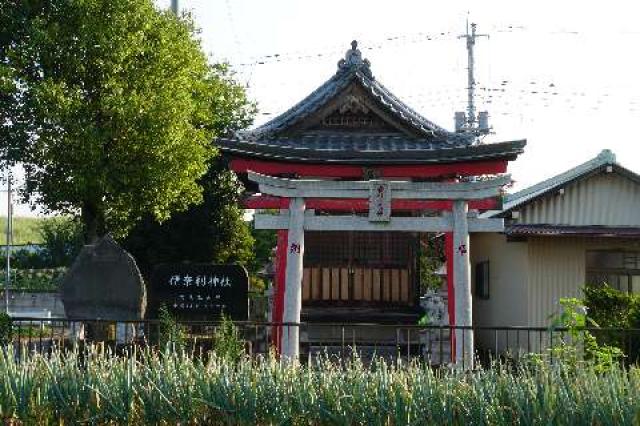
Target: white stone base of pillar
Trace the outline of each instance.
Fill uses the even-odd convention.
[[[135,324],[131,323],[126,323],[118,322],[116,325],[116,344],[127,344],[131,343],[135,339],[136,331]]]
[[[70,334],[72,338],[72,340],[77,341],[84,341],[85,337],[85,326],[83,322],[80,322],[74,321],[70,323]]]

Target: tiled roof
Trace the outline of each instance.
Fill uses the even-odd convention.
[[[505,234],[512,236],[582,236],[605,237],[640,237],[640,228],[634,227],[621,227],[599,226],[587,225],[589,226],[570,226],[542,224],[514,224],[505,226]]]
[[[526,141],[522,140],[492,144],[477,144],[472,136],[448,131],[425,118],[400,100],[372,76],[369,60],[363,59],[355,41],[347,52],[345,58],[339,61],[337,73],[304,99],[282,114],[263,125],[251,130],[241,131],[230,137],[219,138],[217,142],[223,152],[230,154],[276,159],[286,161],[352,163],[356,164],[371,163],[418,163],[447,161],[451,162],[490,159],[515,159],[523,150]],[[365,133],[347,130],[337,131],[328,129],[295,131],[297,124],[315,120],[314,114],[324,110],[340,94],[354,83],[376,102],[376,108],[398,127],[406,130],[382,133],[370,132]]]
[[[258,142],[222,138],[217,141],[224,152],[231,154],[270,158],[286,161],[318,161],[351,164],[359,164],[363,162],[374,164],[394,163],[411,164],[423,163],[468,161],[498,159],[513,159],[522,152],[525,144],[524,140],[482,145],[441,145],[432,140],[401,137],[362,135],[337,136],[333,135],[315,135],[309,136],[275,138]]]
[[[361,53],[357,48],[357,42],[353,41],[351,49],[346,52],[345,59],[338,61],[338,69],[335,75],[328,80],[304,99],[276,118],[255,129],[239,133],[239,138],[258,139],[276,136],[286,129],[320,109],[328,101],[354,81],[358,82],[392,114],[410,127],[415,129],[426,137],[436,136],[440,139],[450,139],[460,143],[472,144],[474,140],[466,136],[450,132],[425,118],[400,100],[373,77],[368,60],[362,58]]]

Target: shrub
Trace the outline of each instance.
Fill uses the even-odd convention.
[[[158,332],[159,332],[158,340],[160,348],[164,350],[169,347],[172,349],[180,348],[184,349],[186,342],[186,333],[184,329],[170,313],[166,305],[162,305],[158,310],[159,328]]]
[[[584,288],[585,300],[585,304],[588,309],[588,316],[602,327],[636,328],[640,326],[640,295],[620,291],[612,288],[606,285],[588,285]]]
[[[592,362],[596,370],[603,371],[612,368],[624,355],[619,347],[603,343],[599,343],[592,333],[584,328],[600,326],[587,316],[587,309],[582,300],[575,298],[560,298],[561,309],[554,319],[551,328],[567,328],[570,340],[566,340],[564,336],[556,334],[556,339],[549,350],[555,359],[575,368],[581,363],[583,357]]]
[[[39,269],[46,268],[50,266],[43,255],[43,249],[35,249],[31,250],[27,249],[12,249],[11,254],[11,267],[17,269]],[[6,246],[2,248],[0,256],[0,265],[6,265]]]
[[[597,286],[589,285],[584,288],[585,304],[588,310],[588,317],[602,328],[620,328],[625,329],[640,328],[640,295],[620,291],[605,285]],[[640,361],[640,334],[630,331],[626,332],[608,331],[603,330],[595,333],[597,339],[601,342],[622,348],[628,357],[630,362]]]
[[[245,354],[244,343],[240,336],[239,330],[234,324],[231,319],[224,315],[222,317],[221,323],[217,326],[214,337],[214,351],[217,356],[232,363],[236,363],[240,361]]]
[[[54,268],[52,269],[18,269],[12,270],[11,283],[11,288],[17,291],[40,292],[53,292],[57,291],[66,273],[67,268]],[[6,278],[6,274],[0,274],[0,285],[4,286]]]
[[[0,315],[0,345],[6,345],[12,341],[13,337],[13,333],[12,320],[10,316],[6,312],[2,312]]]

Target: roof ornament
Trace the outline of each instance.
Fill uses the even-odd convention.
[[[612,163],[610,164],[616,163],[616,157],[614,153],[610,150],[608,149],[604,149],[599,153],[597,157],[601,162],[606,163]]]
[[[338,62],[338,73],[345,72],[352,70],[362,71],[367,77],[373,78],[370,68],[370,63],[368,59],[363,59],[361,51],[357,48],[358,44],[356,40],[351,41],[351,48],[346,52],[345,57]]]

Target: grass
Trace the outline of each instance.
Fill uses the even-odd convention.
[[[342,364],[321,359],[308,366],[282,364],[273,358],[233,362],[212,356],[206,361],[183,352],[167,351],[162,353],[132,349],[128,355],[113,356],[92,346],[84,352],[54,353],[49,356],[17,354],[10,348],[0,352],[0,416],[8,425],[14,420],[26,424],[196,424],[377,425],[473,424],[478,425],[536,424],[605,425],[635,424],[640,417],[640,369],[617,367],[603,373],[585,365],[577,369],[559,365],[540,365],[535,368],[507,368],[503,366],[470,372],[445,369],[435,370],[420,364],[387,364],[382,361],[367,367],[356,359]]]
[[[47,218],[27,217],[13,217],[13,245],[32,244],[39,244],[43,242],[40,232],[40,227],[43,221],[47,221]],[[6,234],[7,218],[6,217],[0,217],[0,245],[6,245]]]

